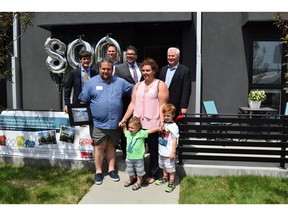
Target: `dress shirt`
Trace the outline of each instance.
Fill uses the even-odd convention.
[[[131,97],[132,91],[134,85],[121,78],[114,76],[113,75],[108,83],[104,82],[99,75],[97,75],[88,80],[78,98],[86,103],[90,103],[91,112],[93,119],[93,123],[96,128],[107,129],[118,129],[118,124],[122,117],[123,108],[123,104],[122,97],[126,96]]]
[[[135,62],[134,67],[137,73],[138,83],[140,81],[142,73],[141,75],[141,73],[139,68],[137,64]],[[133,79],[134,77],[133,69],[132,65],[128,64],[129,66],[130,73],[132,77]]]
[[[88,66],[87,70],[85,70],[81,65],[81,79],[82,89],[84,85],[84,77],[85,71],[86,71],[88,76],[88,80],[89,80],[91,76],[90,75],[90,69]]]
[[[179,63],[174,67],[172,67],[168,66],[167,73],[166,72],[165,84],[167,85],[168,89],[171,83],[171,81],[174,75]]]

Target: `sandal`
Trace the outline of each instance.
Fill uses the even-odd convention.
[[[132,180],[128,180],[124,182],[124,187],[128,187],[132,185],[136,182],[135,180],[131,181]]]
[[[148,184],[151,184],[155,182],[157,180],[153,178],[148,178],[144,181]]]
[[[141,188],[141,185],[140,184],[136,182],[132,187],[133,192],[134,191],[137,190]]]

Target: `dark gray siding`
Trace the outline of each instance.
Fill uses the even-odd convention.
[[[203,100],[214,100],[218,108],[218,112],[223,113],[238,113],[238,106],[247,104],[248,78],[245,59],[244,46],[242,31],[242,13],[222,13],[203,13],[203,20],[202,45],[202,72],[203,84],[202,92]]]
[[[165,22],[174,21],[172,22],[179,21],[191,21],[192,12],[170,12],[172,13],[164,12],[120,12],[98,12],[92,13],[76,12],[64,12],[60,13],[52,12],[49,13],[45,12],[39,14],[39,21],[38,25],[46,27],[57,25],[71,25],[94,24],[117,23],[152,22]]]
[[[57,84],[46,67],[45,63],[47,56],[43,47],[46,40],[50,36],[58,38],[67,44],[73,40],[77,39],[77,35],[84,33],[89,43],[93,45],[109,32],[113,33],[112,37],[118,40],[122,49],[125,50],[126,46],[132,44],[140,50],[139,56],[141,61],[145,56],[145,48],[161,47],[162,51],[157,52],[159,59],[165,64],[167,46],[179,46],[181,53],[181,62],[191,69],[193,80],[193,86],[189,109],[189,113],[195,111],[195,80],[196,58],[196,12],[179,12],[171,13],[165,12],[155,13],[141,12],[132,13],[118,12],[114,13],[95,12],[91,13],[73,12],[42,12],[37,14],[33,27],[28,29],[21,39],[21,64],[23,109],[46,109],[61,109],[61,104]],[[215,100],[219,113],[238,113],[238,106],[247,105],[248,81],[248,68],[246,48],[248,43],[244,39],[243,26],[250,22],[272,21],[273,13],[212,12],[203,12],[202,17],[202,100]],[[7,91],[7,106],[12,107],[11,89],[8,84]]]

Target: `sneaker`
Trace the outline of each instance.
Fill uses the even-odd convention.
[[[103,174],[101,173],[96,173],[94,179],[94,183],[98,185],[102,184],[103,180]]]
[[[113,179],[112,180],[116,182],[120,180],[120,178],[116,171],[114,170],[109,172],[108,171],[109,176]]]
[[[161,177],[163,178],[161,178],[157,180],[156,180],[155,184],[158,185],[162,185],[166,183],[168,181],[167,178]]]
[[[173,191],[176,187],[175,183],[173,183],[169,182],[167,187],[166,187],[165,191],[169,193]]]

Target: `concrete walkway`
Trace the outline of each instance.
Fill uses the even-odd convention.
[[[131,187],[124,187],[124,181],[128,179],[128,175],[123,172],[119,172],[120,180],[119,182],[113,182],[109,175],[105,176],[102,184],[98,185],[94,184],[91,188],[89,192],[83,197],[79,204],[178,204],[179,194],[179,179],[178,177],[176,183],[177,185],[174,191],[170,193],[165,192],[166,185],[158,186],[154,183],[143,187],[136,191],[133,191]]]
[[[164,192],[167,184],[159,186],[155,185],[155,183],[148,185],[143,185],[138,191],[133,191],[131,187],[124,187],[124,183],[129,177],[126,171],[126,166],[124,160],[121,159],[121,153],[117,152],[117,161],[118,173],[120,177],[120,181],[114,183],[107,173],[104,173],[104,179],[102,184],[98,185],[94,184],[91,188],[89,192],[83,197],[79,204],[178,204],[179,196],[179,179],[176,175],[176,187],[174,191],[170,193]]]
[[[123,159],[121,158],[122,154],[118,149],[116,153],[117,157],[117,168],[120,178],[120,182],[113,182],[111,178],[106,174],[101,185],[94,184],[86,195],[82,199],[78,204],[178,204],[180,188],[179,181],[179,176],[199,176],[197,175],[206,176],[223,176],[232,175],[236,176],[243,175],[254,175],[269,176],[288,177],[288,173],[286,169],[281,169],[278,167],[269,167],[265,164],[266,167],[261,167],[259,163],[257,167],[254,167],[255,163],[229,162],[229,167],[226,162],[221,162],[215,161],[213,166],[210,160],[206,165],[204,161],[196,161],[176,167],[176,189],[171,193],[165,192],[166,185],[159,186],[152,184],[143,187],[136,191],[133,191],[131,187],[124,187],[124,182],[129,178],[126,169],[126,165]],[[94,164],[91,160],[88,165],[91,166],[92,170],[95,170]],[[149,163],[149,156],[146,154],[145,161],[145,165]],[[104,164],[103,167],[106,172],[105,168],[108,164]]]

